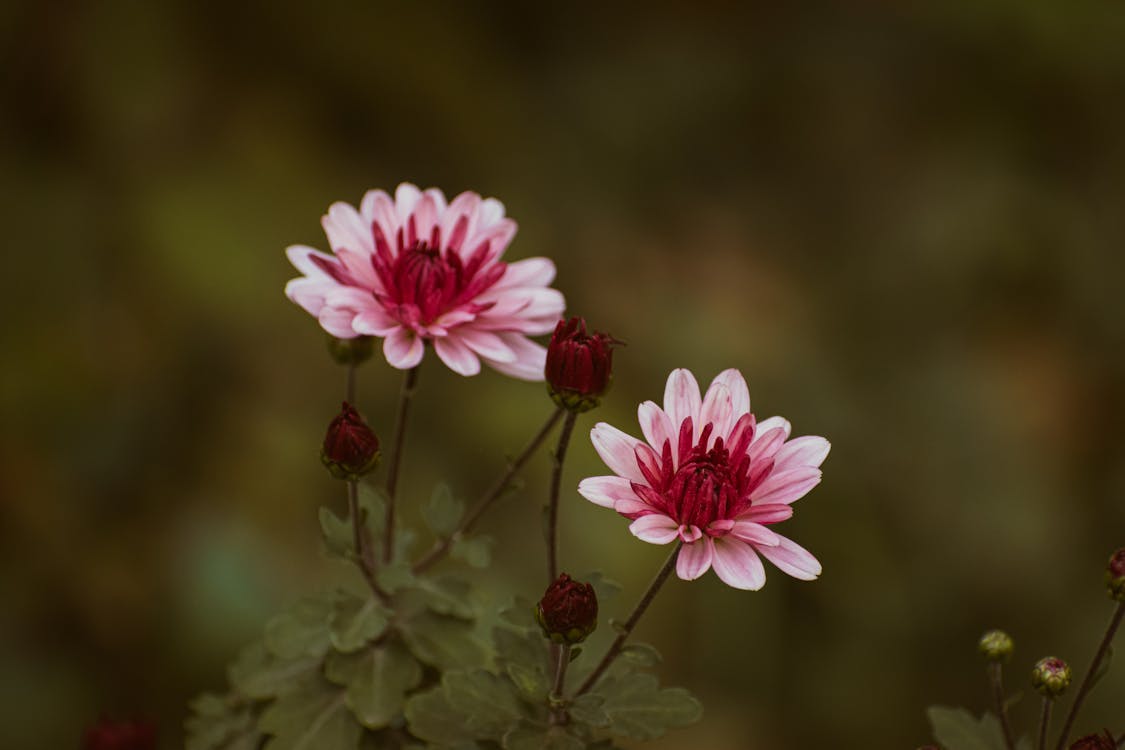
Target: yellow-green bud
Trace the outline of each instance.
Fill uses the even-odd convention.
[[[992,630],[985,633],[980,639],[978,645],[979,650],[991,661],[997,662],[1006,661],[1014,649],[1014,642],[1008,634],[1000,630]]]
[[[1071,679],[1071,671],[1066,662],[1055,657],[1046,657],[1038,662],[1032,670],[1032,685],[1038,692],[1046,697],[1054,698],[1063,694],[1069,686]]]

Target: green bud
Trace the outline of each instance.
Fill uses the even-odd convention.
[[[998,662],[1006,661],[1014,649],[1014,642],[1008,634],[1000,630],[992,630],[985,633],[980,639],[978,645],[980,652],[986,656],[989,661]]]
[[[374,349],[374,338],[369,336],[360,336],[349,339],[341,339],[328,335],[327,340],[328,350],[333,359],[340,365],[359,365],[371,357]]]
[[[1120,548],[1110,558],[1106,570],[1106,583],[1110,597],[1119,602],[1125,602],[1125,548]]]
[[[1071,670],[1066,662],[1055,657],[1046,657],[1038,662],[1032,670],[1032,685],[1038,692],[1046,697],[1053,698],[1060,696],[1067,690],[1071,680]]]

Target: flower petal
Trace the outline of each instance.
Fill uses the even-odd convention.
[[[655,403],[651,401],[645,401],[638,408],[638,421],[646,440],[654,449],[657,454],[661,454],[665,441],[671,441],[673,449],[676,445],[676,435],[671,421],[666,413]],[[673,451],[673,459],[678,458],[674,449]]]
[[[731,422],[732,426],[741,416],[750,412],[750,398],[746,381],[739,370],[732,368],[723,371],[713,380],[709,390],[720,384],[726,387],[730,393],[733,418]]]
[[[409,369],[418,365],[424,355],[424,342],[409,329],[400,327],[390,333],[384,340],[384,354],[389,364],[398,369]]]
[[[735,538],[755,545],[776,546],[779,542],[779,535],[760,524],[753,521],[737,520],[729,534]]]
[[[399,327],[399,322],[391,318],[379,307],[373,307],[360,312],[355,318],[352,325],[355,331],[364,335],[384,337],[395,329]]]
[[[472,376],[478,374],[481,368],[480,359],[459,336],[450,335],[433,340],[435,351],[441,360],[453,371],[463,376]]]
[[[546,348],[541,345],[530,340],[522,334],[513,332],[496,332],[504,344],[515,353],[516,358],[513,362],[507,363],[487,359],[488,364],[498,372],[522,380],[536,382],[544,380]]]
[[[749,544],[729,536],[714,540],[713,566],[718,577],[725,583],[735,588],[745,590],[759,590],[765,583],[765,571],[761,560]]]
[[[754,442],[771,430],[781,427],[784,433],[787,439],[791,432],[791,423],[782,417],[778,416],[774,416],[757,423],[755,433]]]
[[[630,532],[639,539],[654,544],[666,544],[679,537],[679,524],[674,520],[657,512],[637,518],[629,527]]]
[[[490,288],[494,290],[522,287],[546,287],[554,280],[556,273],[556,266],[550,259],[539,257],[525,259],[507,264],[505,275]]]
[[[330,206],[328,212],[322,218],[322,225],[333,251],[339,254],[340,250],[348,250],[356,254],[370,256],[374,250],[373,238],[370,225],[366,223],[352,206],[342,201],[337,201]]]
[[[616,502],[625,500],[632,501],[638,499],[633,491],[629,480],[618,476],[600,476],[584,478],[579,484],[577,489],[578,493],[588,500],[603,507],[614,508]]]
[[[822,474],[818,468],[812,467],[800,467],[800,468],[771,473],[760,485],[751,492],[750,498],[755,503],[791,503],[801,498],[820,482]]]
[[[687,369],[680,368],[672,371],[667,381],[664,398],[664,410],[670,419],[674,429],[678,431],[684,419],[690,417],[694,420],[695,437],[699,434],[701,427],[699,420],[701,404],[701,398],[698,384],[693,374]]]
[[[734,423],[731,393],[723,383],[711,384],[702,403],[699,420],[700,426],[700,432],[708,424],[713,424],[713,430],[708,442],[712,444],[719,438],[727,438]]]
[[[696,542],[682,545],[677,558],[676,568],[677,576],[683,580],[694,580],[700,577],[711,567],[714,553],[712,537],[704,536]]]
[[[829,452],[831,447],[830,443],[822,437],[816,436],[802,436],[794,439],[784,444],[775,455],[775,471],[796,468],[801,466],[818,467],[822,464]]]
[[[783,572],[795,578],[802,580],[814,580],[822,573],[822,566],[814,556],[798,544],[783,536],[779,536],[779,545],[771,547],[758,547],[758,552]]]
[[[399,226],[405,226],[407,219],[413,211],[417,203],[421,197],[421,192],[417,186],[410,183],[404,182],[397,187],[395,193],[395,198],[396,210]]]
[[[637,464],[636,457],[636,447],[642,445],[641,441],[604,422],[595,425],[591,432],[591,440],[598,454],[610,469],[617,475],[639,483],[644,483],[644,477]]]
[[[746,512],[737,517],[736,521],[750,521],[759,524],[773,524],[787,520],[793,516],[793,509],[791,505],[782,503],[754,505]]]
[[[471,349],[477,354],[492,362],[513,363],[517,358],[516,353],[504,343],[500,337],[494,333],[477,329],[469,326],[463,326],[457,329],[457,336]]]

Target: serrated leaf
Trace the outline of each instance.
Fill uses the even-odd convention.
[[[265,631],[265,643],[268,650],[275,655],[284,659],[296,659],[303,656],[322,656],[329,647],[328,621],[332,613],[331,603],[319,598],[303,598],[297,602],[291,610],[275,617],[268,622]]]
[[[362,521],[371,534],[374,540],[380,539],[385,515],[386,497],[384,488],[362,481],[358,484],[357,503],[361,513]]]
[[[406,703],[405,713],[411,734],[423,740],[441,746],[452,746],[459,743],[472,741],[472,737],[466,725],[467,717],[448,703],[443,686],[437,686],[429,691],[413,695]]]
[[[482,669],[447,672],[441,680],[449,705],[467,717],[466,726],[479,738],[500,739],[522,718],[522,712],[520,702],[510,682]]]
[[[416,579],[408,596],[437,614],[448,615],[468,620],[474,617],[475,612],[469,600],[470,588],[469,584],[461,579],[449,576],[434,578],[424,576]]]
[[[966,709],[957,707],[930,706],[926,712],[932,728],[934,739],[947,750],[1004,750],[1006,746],[1000,721],[993,715],[986,712],[979,720]]]
[[[457,530],[464,513],[464,502],[454,497],[448,485],[440,482],[434,489],[428,501],[422,508],[423,517],[429,529],[439,537],[447,537]]]
[[[405,563],[396,563],[391,565],[380,566],[375,573],[376,581],[383,590],[391,594],[396,593],[415,584],[415,578],[409,564]]]
[[[492,630],[493,640],[499,661],[506,665],[517,664],[537,671],[544,675],[551,674],[551,665],[549,643],[542,635],[540,631],[527,629],[515,630],[505,627],[497,627]]]
[[[598,601],[603,603],[612,600],[622,590],[622,585],[618,582],[612,579],[606,578],[601,571],[592,571],[582,580],[590,584],[594,588]]]
[[[341,590],[337,595],[332,614],[329,621],[329,631],[331,643],[336,650],[347,653],[359,650],[386,630],[389,615],[385,608],[372,597],[361,597]]]
[[[687,726],[699,720],[702,714],[702,704],[687,691],[681,688],[659,688],[656,678],[647,673],[630,673],[603,679],[594,693],[604,698],[603,709],[610,721],[610,730],[614,733],[642,740],[650,740],[662,736],[667,729]]]
[[[329,507],[321,507],[318,512],[322,535],[322,539],[324,550],[330,557],[350,558],[354,552],[354,538],[350,521],[346,518],[338,517]]]
[[[450,554],[454,558],[464,562],[471,567],[481,569],[488,567],[491,562],[491,552],[493,541],[491,537],[485,536],[477,536],[457,539],[452,546]]]
[[[583,741],[572,735],[562,726],[541,727],[524,724],[512,729],[505,734],[502,741],[502,747],[506,750],[583,750],[587,746]]]
[[[272,698],[292,688],[296,682],[318,668],[320,664],[320,658],[316,656],[305,656],[294,659],[283,659],[270,653],[262,643],[256,643],[244,649],[228,669],[228,679],[237,692],[243,696],[257,700]]]
[[[185,750],[249,750],[256,747],[261,737],[255,726],[254,716],[248,706],[232,707],[223,697],[212,694],[205,694],[200,696],[191,703],[192,714],[185,722]]]
[[[483,663],[485,656],[484,650],[474,635],[474,627],[471,622],[430,612],[425,612],[398,627],[409,649],[420,661],[441,670],[476,667]]]
[[[545,699],[550,686],[547,678],[542,670],[519,663],[509,663],[505,671],[509,678],[522,695],[533,702]]]
[[[330,655],[326,665],[326,675],[329,680],[347,686],[346,702],[361,724],[372,730],[389,726],[404,708],[406,693],[422,681],[422,667],[401,645],[391,642],[359,653]]]
[[[507,622],[520,627],[529,628],[537,628],[538,626],[535,620],[534,613],[536,605],[525,597],[521,596],[516,596],[511,604],[500,612],[500,617]]]
[[[619,654],[619,658],[624,660],[628,663],[645,668],[650,668],[659,665],[662,661],[662,657],[658,650],[650,644],[640,643],[634,643],[625,646]]]
[[[610,719],[603,708],[605,700],[601,695],[587,693],[570,700],[567,710],[573,720],[594,727],[604,727],[610,725]]]
[[[356,750],[363,730],[348,709],[344,690],[319,677],[309,681],[300,688],[279,698],[264,711],[259,719],[259,729],[273,736],[264,750]]]

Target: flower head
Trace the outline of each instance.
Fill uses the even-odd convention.
[[[591,584],[578,582],[570,578],[566,573],[562,573],[547,589],[535,610],[536,618],[547,638],[557,643],[577,644],[584,640],[597,627],[598,606],[596,594]]]
[[[612,370],[612,347],[619,342],[602,332],[587,333],[585,320],[573,316],[570,320],[558,322],[547,349],[545,373],[549,391],[557,404],[575,412],[584,412],[595,407],[609,386]]]
[[[1117,744],[1114,738],[1107,729],[1101,734],[1083,736],[1070,745],[1070,750],[1116,750]]]
[[[330,422],[322,449],[322,462],[336,478],[354,480],[374,469],[379,457],[379,442],[377,437],[355,408],[343,401],[340,413]]]
[[[980,639],[978,645],[980,651],[991,661],[1005,661],[1011,654],[1014,648],[1013,640],[1008,634],[1000,630],[992,630],[985,633]]]
[[[87,729],[83,737],[82,750],[156,750],[156,735],[155,726],[149,723],[137,721],[114,722],[104,718],[95,725]]]
[[[1112,555],[1107,563],[1106,574],[1106,583],[1110,596],[1117,601],[1125,603],[1125,548],[1121,548]]]
[[[1055,657],[1047,657],[1042,659],[1034,666],[1032,674],[1032,686],[1042,695],[1052,698],[1062,695],[1069,686],[1071,679],[1071,671],[1069,665],[1064,661]]]
[[[346,339],[364,335],[381,337],[387,362],[398,369],[413,369],[422,359],[426,341],[432,344],[438,357],[454,371],[465,376],[479,373],[481,359],[498,371],[525,380],[542,381],[546,350],[526,337],[551,332],[565,307],[562,293],[548,287],[556,272],[551,260],[536,257],[507,264],[500,259],[517,230],[515,222],[505,216],[502,202],[465,191],[448,203],[440,189],[421,190],[405,182],[398,187],[393,198],[381,190],[368,191],[358,209],[340,201],[332,205],[322,221],[334,256],[306,246],[291,246],[286,254],[303,276],[287,283],[286,296],[317,318],[323,328],[335,337]]]
[[[579,492],[591,502],[611,508],[633,521],[629,530],[641,540],[657,544],[682,541],[676,568],[679,577],[688,581],[699,577],[712,567],[721,580],[736,588],[757,590],[765,583],[765,572],[759,554],[789,575],[806,581],[817,578],[822,565],[802,547],[766,527],[790,518],[793,504],[821,481],[820,467],[831,447],[825,438],[812,436],[789,439],[790,423],[778,416],[758,422],[750,411],[749,391],[741,373],[731,368],[716,377],[702,399],[696,378],[686,369],[673,370],[666,385],[663,408],[650,401],[640,404],[638,415],[645,442],[602,422],[590,433],[595,449],[616,475],[587,478],[579,484]]]

